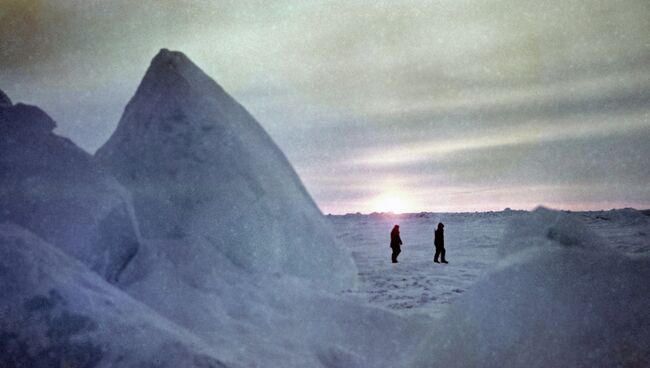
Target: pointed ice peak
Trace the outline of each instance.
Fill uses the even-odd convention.
[[[189,82],[204,82],[207,80],[213,83],[216,83],[207,75],[183,53],[178,51],[171,51],[167,49],[161,49],[156,56],[152,59],[151,64],[145,76],[145,80],[154,77],[157,79],[171,74],[181,76]]]
[[[189,58],[182,53],[177,51],[171,51],[167,49],[161,49],[158,53],[152,60],[150,66],[147,71],[144,80],[159,80],[165,76],[192,73],[202,72],[196,65],[195,66]]]
[[[9,97],[0,89],[0,107],[11,107],[12,105],[12,103]]]
[[[147,72],[147,75],[152,76],[156,76],[168,74],[193,74],[202,73],[202,71],[185,55],[181,52],[175,51],[171,51],[167,49],[161,49],[156,56],[152,59],[151,64]]]
[[[194,95],[190,98],[199,98],[196,95],[217,97],[217,99],[229,99],[221,86],[220,86],[184,54],[178,51],[172,51],[162,48],[152,60],[148,69],[136,94],[136,99],[156,96],[160,94],[180,96],[185,95],[185,96]]]
[[[131,191],[140,228],[144,236],[152,239],[169,238],[207,239],[234,263],[253,272],[284,273],[307,278],[336,289],[349,288],[356,279],[356,270],[350,256],[340,247],[320,212],[282,152],[251,114],[182,53],[163,49],[153,59],[140,86],[128,104],[114,134],[96,153],[96,158],[106,167]]]
[[[172,66],[181,65],[185,63],[193,64],[190,59],[181,52],[177,51],[171,51],[163,47],[158,53],[152,60],[152,65],[163,65]]]

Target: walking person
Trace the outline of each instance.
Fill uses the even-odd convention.
[[[437,229],[435,230],[434,237],[435,252],[434,261],[435,263],[448,263],[445,258],[445,254],[446,252],[444,246],[444,224],[438,223]],[[441,257],[439,262],[439,256]]]
[[[392,250],[392,254],[391,259],[392,259],[392,263],[398,263],[397,258],[401,251],[402,239],[401,241],[399,230],[399,225],[395,225],[390,234],[391,238],[390,246]]]

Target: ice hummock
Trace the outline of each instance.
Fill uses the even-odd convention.
[[[539,208],[531,214],[515,219],[504,236],[502,244],[507,251],[502,253],[505,257],[491,273],[475,284],[457,300],[431,332],[411,366],[422,367],[463,367],[472,366],[503,367],[542,367],[559,366],[582,367],[647,366],[650,362],[650,294],[647,283],[650,278],[650,257],[633,258],[609,248],[592,243],[598,239],[576,220],[574,215]]]
[[[339,288],[346,277],[339,267],[353,262],[348,258],[332,266],[330,256],[320,257],[323,252],[337,251],[335,240],[326,249],[314,250],[309,236],[330,231],[319,215],[309,226],[301,228],[305,248],[297,256],[314,256],[306,260],[320,266],[305,275],[290,267],[274,273],[254,272],[238,263],[207,237],[182,235],[183,228],[163,238],[141,240],[136,252],[121,269],[115,285],[109,285],[90,269],[92,262],[79,263],[72,259],[82,242],[85,226],[78,230],[74,222],[60,222],[56,228],[70,236],[57,239],[56,248],[12,223],[21,222],[20,211],[5,211],[7,224],[0,225],[0,246],[3,299],[0,303],[0,330],[3,360],[25,365],[102,365],[139,366],[156,363],[162,366],[212,367],[228,365],[301,367],[305,366],[394,367],[406,358],[411,350],[403,347],[405,341],[412,349],[426,324],[332,294],[320,287]],[[89,157],[70,142],[50,133],[56,124],[43,112],[34,107],[33,119],[9,120],[8,136],[10,166],[26,165],[25,176],[37,182],[43,178],[54,178],[75,188],[75,180],[86,175],[79,167]],[[45,191],[43,206],[61,217],[45,217],[48,225],[67,217],[50,192]],[[45,164],[33,166],[32,157],[22,163],[17,152],[21,150],[39,152]],[[11,199],[22,206],[30,202],[19,197],[33,187],[16,185]],[[80,152],[64,162],[73,168],[58,163],[61,140],[68,143],[62,152],[69,154],[68,149]],[[103,186],[87,187],[82,193],[102,198]],[[24,303],[44,305],[46,310],[34,316],[30,308],[21,307]],[[38,150],[31,144],[49,141],[48,150]],[[93,243],[80,249],[100,254]],[[297,212],[305,216],[313,214],[309,208],[298,208]],[[67,177],[57,178],[50,170],[60,170]],[[65,203],[84,203],[83,198],[75,197]],[[285,206],[304,205],[304,201],[289,202]],[[93,217],[94,213],[73,212],[81,216]],[[20,178],[7,171],[6,180]],[[89,167],[105,173],[90,160]],[[345,287],[354,287],[353,278],[345,283]],[[339,250],[335,256],[346,257],[347,253]],[[60,188],[52,180],[50,190]],[[266,213],[266,221],[278,221]],[[62,339],[46,339],[54,334]]]
[[[39,108],[18,104],[19,110],[3,110],[2,162],[3,214],[0,232],[0,361],[16,366],[110,366],[139,367],[153,364],[163,367],[221,367],[252,366],[393,367],[405,359],[410,352],[401,345],[405,342],[413,348],[425,325],[419,320],[407,318],[326,292],[319,281],[282,272],[271,274],[253,273],[233,261],[206,238],[172,236],[161,239],[139,239],[138,250],[120,265],[118,277],[110,277],[85,255],[103,255],[100,238],[85,244],[87,235],[98,231],[91,220],[102,214],[104,207],[93,204],[113,205],[110,195],[115,190],[125,192],[124,204],[128,206],[128,193],[88,155],[69,141],[52,133],[55,123]],[[121,250],[118,236],[111,241],[107,251],[116,252]],[[108,234],[120,235],[122,228],[108,227]],[[75,210],[77,204],[87,205],[90,212]],[[43,211],[27,211],[34,202]],[[69,196],[62,199],[56,195],[69,191]],[[127,221],[135,234],[135,224]]]
[[[62,249],[70,255],[82,261],[109,281],[116,281],[119,274],[136,252],[140,239],[127,191],[105,170],[100,167],[91,156],[69,140],[53,133],[56,124],[47,114],[37,107],[19,103],[14,105],[0,103],[0,222],[8,221],[21,225]]]
[[[218,357],[218,349],[210,347],[190,332],[160,316],[156,312],[130,297],[101,278],[85,266],[23,228],[12,224],[0,224],[0,296],[0,359],[3,367],[137,367],[150,366],[175,368],[182,367],[222,368],[240,366],[233,363],[225,364]]]
[[[245,366],[293,367],[396,367],[408,359],[429,324],[430,320],[402,316],[315,288],[310,282],[296,276],[254,274],[246,272],[209,244],[180,239],[146,241],[122,279],[121,288],[135,299],[142,301],[163,316],[194,333],[209,345],[220,348],[219,357],[225,361],[237,362]]]
[[[498,249],[502,255],[510,255],[522,250],[536,246],[547,247],[554,245],[565,247],[581,248],[594,250],[601,249],[604,245],[602,239],[591,230],[576,216],[570,213],[551,210],[540,206],[533,212],[522,217],[513,217],[506,226],[506,232],[501,244]]]
[[[247,271],[289,274],[309,279],[331,289],[348,288],[355,283],[356,269],[348,254],[337,242],[329,226],[284,155],[258,123],[246,110],[182,53],[163,49],[154,58],[134,96],[128,104],[115,132],[95,156],[132,192],[136,214],[144,237],[155,239],[196,239],[216,247],[233,262]]]

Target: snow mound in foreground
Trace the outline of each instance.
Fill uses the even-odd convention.
[[[142,367],[146,366],[167,367],[194,367],[213,368],[234,366],[222,363],[214,354],[215,349],[210,348],[190,332],[158,315],[152,310],[123,293],[78,262],[19,226],[11,224],[0,224],[0,231],[0,314],[0,359],[2,367]]]
[[[233,264],[216,248],[207,243],[175,239],[146,241],[125,272],[120,286],[132,297],[146,304],[163,316],[192,332],[211,346],[219,348],[219,356],[226,361],[234,361],[246,366],[291,367],[398,367],[409,358],[428,325],[428,320],[401,317],[388,311],[351,301],[316,288],[304,279],[282,275],[249,274]]]
[[[390,312],[349,301],[310,286],[303,278],[256,277],[229,263],[218,251],[197,253],[205,245],[169,240],[146,242],[125,273],[123,291],[105,281],[81,263],[17,225],[0,224],[0,361],[10,367],[53,367],[64,366],[87,367],[223,367],[248,366],[291,367],[399,367],[410,356],[428,325],[416,318],[403,318]]]
[[[528,216],[514,220],[502,243],[506,250],[525,249],[511,255],[493,272],[473,286],[450,310],[424,344],[414,366],[421,367],[468,367],[473,366],[496,367],[627,367],[648,366],[650,362],[650,296],[647,283],[650,278],[650,262],[648,258],[632,259],[604,247],[595,246],[596,237],[591,234],[570,215],[539,208]]]

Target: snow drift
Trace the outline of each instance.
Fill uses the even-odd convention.
[[[173,242],[166,246],[144,247],[133,267],[131,286],[127,288],[131,296],[101,278],[85,266],[16,224],[0,224],[0,348],[0,361],[3,367],[141,367],[145,366],[214,368],[247,366],[300,367],[396,367],[407,358],[426,326],[415,319],[405,319],[386,311],[343,300],[328,293],[313,290],[300,279],[265,278],[255,279],[222,258],[220,271],[208,266],[208,261],[218,261],[218,255],[203,262],[188,262],[199,249],[191,245],[186,249]],[[136,294],[171,318],[166,318],[134,298]],[[212,278],[218,272],[222,277]],[[200,274],[209,271],[205,278]]]
[[[495,367],[637,367],[650,365],[650,295],[647,284],[650,277],[650,261],[647,257],[631,258],[599,244],[596,237],[570,215],[540,208],[528,215],[515,219],[504,237],[504,246],[509,254],[495,270],[458,300],[423,345],[414,366],[421,367],[465,367],[472,366]]]
[[[66,138],[59,137],[52,132],[56,125],[48,115],[37,107],[21,104],[13,105],[7,96],[0,92],[0,222],[9,221],[23,226],[87,264],[107,280],[114,281],[138,249],[139,238],[127,192],[111,175],[94,162],[93,158]]]
[[[212,368],[237,366],[232,364],[226,365],[214,355],[217,349],[209,347],[191,333],[159,316],[152,310],[130,298],[80,263],[26,230],[15,225],[0,224],[0,272],[2,279],[0,285],[0,358],[2,367],[142,367],[146,366],[167,367],[195,367]]]
[[[192,238],[207,242],[218,248],[236,264],[250,271],[286,273],[310,279],[332,289],[348,288],[356,281],[356,270],[350,256],[339,247],[324,218],[308,194],[286,158],[255,119],[217,84],[181,53],[163,49],[153,60],[134,96],[127,106],[115,132],[95,156],[133,193],[135,210],[144,236],[148,238]]]

